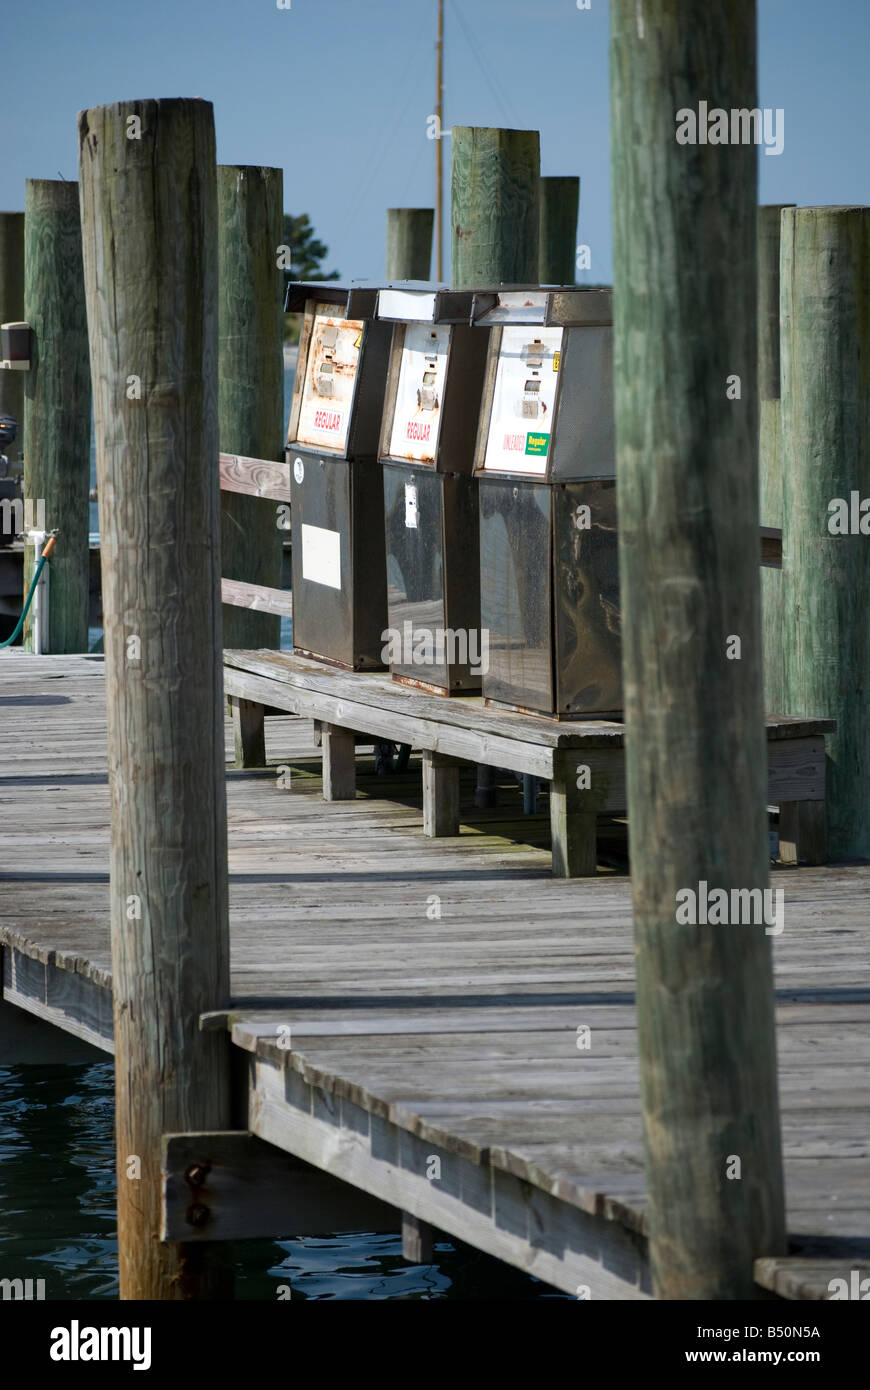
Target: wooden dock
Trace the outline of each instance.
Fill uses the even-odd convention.
[[[546,815],[522,819],[517,810],[474,811],[465,795],[458,836],[434,840],[424,835],[419,770],[387,782],[370,774],[371,758],[358,748],[357,800],[324,802],[311,722],[290,716],[266,721],[268,771],[232,771],[232,725],[226,725],[233,1008],[204,1018],[202,1027],[231,1029],[235,1057],[233,1109],[237,1127],[386,1205],[422,1257],[429,1226],[460,1238],[575,1296],[617,1300],[649,1297],[641,1115],[635,1033],[632,918],[629,879],[613,873],[580,883],[552,878]],[[22,1009],[105,1051],[112,1051],[105,701],[102,659],[0,655],[0,944],[3,956],[2,1033],[9,1038]],[[773,940],[777,994],[777,1032],[790,1256],[756,1263],[756,1281],[786,1298],[825,1298],[831,1277],[870,1271],[870,1110],[866,1080],[870,1058],[870,866],[780,870],[772,881],[785,892],[785,931]],[[352,1221],[334,1183],[336,1220]],[[210,1221],[227,1224],[219,1188]]]

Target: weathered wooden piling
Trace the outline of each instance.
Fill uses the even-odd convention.
[[[0,212],[0,322],[15,322],[24,320],[24,212]],[[18,422],[18,436],[8,455],[10,461],[17,460],[23,453],[23,373],[15,370],[0,370],[0,414],[9,414]]]
[[[393,208],[387,210],[386,265],[386,277],[388,281],[405,280],[429,280],[431,263],[434,220],[434,208]]]
[[[224,1034],[199,1030],[200,1014],[227,1005],[229,995],[226,831],[220,613],[217,388],[217,233],[214,126],[211,104],[198,99],[125,101],[79,113],[79,134],[85,267],[95,411],[102,553],[111,821],[111,895],[120,1281],[122,1299],[204,1297],[222,1289],[218,1260],[199,1247],[160,1243],[160,1147],[162,1134],[229,1128],[228,1043]]]
[[[782,528],[782,440],[780,386],[780,238],[781,213],[784,205],[762,205],[758,209],[758,319],[759,475],[760,521],[763,526]],[[765,708],[768,713],[783,712],[783,650],[782,572],[771,568],[763,568],[761,573],[762,639]]]
[[[615,398],[618,461],[620,569],[630,838],[636,950],[638,1023],[654,1292],[665,1300],[753,1298],[753,1259],[785,1250],[770,943],[765,924],[736,925],[733,898],[726,909],[732,924],[681,924],[706,890],[767,889],[768,861],[759,592],[756,371],[756,147],[677,143],[677,114],[715,96],[724,107],[756,107],[755,3],[712,6],[702,0],[614,1],[611,9],[612,158],[614,223]]]
[[[455,289],[488,287],[514,283],[527,284],[536,283],[540,229],[540,143],[539,132],[453,126],[452,133],[451,199],[452,252],[452,281]],[[495,806],[498,798],[494,768],[478,765],[475,804],[480,808]]]
[[[78,186],[75,182],[27,179],[25,194],[24,318],[32,327],[31,368],[24,376],[24,433],[27,441],[23,485],[26,509],[29,500],[34,528],[40,519],[40,502],[44,503],[45,530],[59,530],[58,544],[51,562],[48,636],[50,653],[85,652],[88,640],[89,516],[91,393]],[[24,595],[28,591],[33,574],[34,549],[25,546]],[[32,649],[30,619],[24,629],[25,648]]]
[[[506,283],[532,284],[537,282],[540,211],[540,143],[538,131],[453,126],[452,131],[451,197],[452,207],[452,278],[454,288],[461,289]]]
[[[827,738],[827,849],[832,860],[870,856],[870,515],[870,207],[789,208],[783,213],[781,296],[782,343],[784,700],[788,714],[810,713],[837,719],[837,733]],[[791,827],[781,825],[781,838],[792,839]]]
[[[217,166],[218,248],[218,411],[220,451],[276,461],[283,456],[283,272],[278,267],[278,248],[282,240],[283,174],[280,169],[255,166]],[[252,497],[225,491],[221,496],[221,569],[223,577],[280,588],[282,576],[282,537],[276,506]],[[224,645],[231,648],[279,648],[281,616],[223,604]]]
[[[573,285],[575,281],[577,227],[580,195],[580,180],[578,176],[549,176],[540,178],[540,221],[538,281],[544,285]]]

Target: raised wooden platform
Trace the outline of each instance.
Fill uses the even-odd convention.
[[[593,1299],[643,1299],[649,1292],[640,1109],[637,1078],[630,883],[613,875],[577,883],[550,877],[548,848],[519,843],[511,808],[465,814],[457,837],[427,838],[416,782],[377,779],[358,755],[356,801],[324,802],[310,723],[291,717],[266,721],[267,770],[228,773],[233,1008],[202,1023],[230,1029],[238,1051],[236,1122],[260,1139],[376,1200],[350,1210],[345,1188],[323,1189],[308,1168],[299,1168],[302,1191],[346,1230],[359,1221],[404,1220],[409,1242],[433,1225],[573,1293],[585,1285]],[[75,1038],[112,1050],[108,895],[108,798],[101,660],[0,655],[0,919],[4,998],[0,1019],[44,1019],[72,1036],[61,1044],[74,1059]],[[782,1298],[827,1298],[831,1279],[864,1271],[870,1256],[870,1040],[870,866],[778,870],[773,883],[785,891],[785,931],[772,940],[776,973],[780,1084],[791,1253],[789,1260],[760,1260],[755,1277]],[[233,1184],[222,1140],[200,1156],[217,1160],[213,1221],[222,1222],[221,1195]],[[173,1219],[171,1160],[167,1180],[167,1220]],[[293,1225],[286,1200],[275,1219]],[[209,1238],[209,1222],[188,1237]]]
[[[321,722],[323,742],[323,787],[327,800],[355,799],[355,735],[411,744],[423,754],[424,831],[431,836],[455,836],[460,822],[458,769],[462,762],[506,768],[549,782],[553,874],[561,878],[594,875],[597,864],[597,817],[626,811],[624,724],[612,720],[560,721],[485,705],[482,697],[439,697],[392,680],[388,675],[350,672],[287,652],[226,650],[224,656],[225,690],[234,709],[237,767],[263,766],[263,708],[289,711]],[[768,801],[780,809],[781,858],[815,864],[825,863],[825,734],[834,730],[834,721],[768,717]]]

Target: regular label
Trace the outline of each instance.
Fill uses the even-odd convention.
[[[341,590],[340,533],[303,523],[301,527],[302,559],[302,573],[303,579],[335,589]]]

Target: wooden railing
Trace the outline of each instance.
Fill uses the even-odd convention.
[[[220,489],[283,503],[290,504],[290,481],[289,464],[221,452],[219,456]],[[221,597],[223,603],[238,607],[292,617],[292,594],[288,591],[232,579],[221,578]]]

